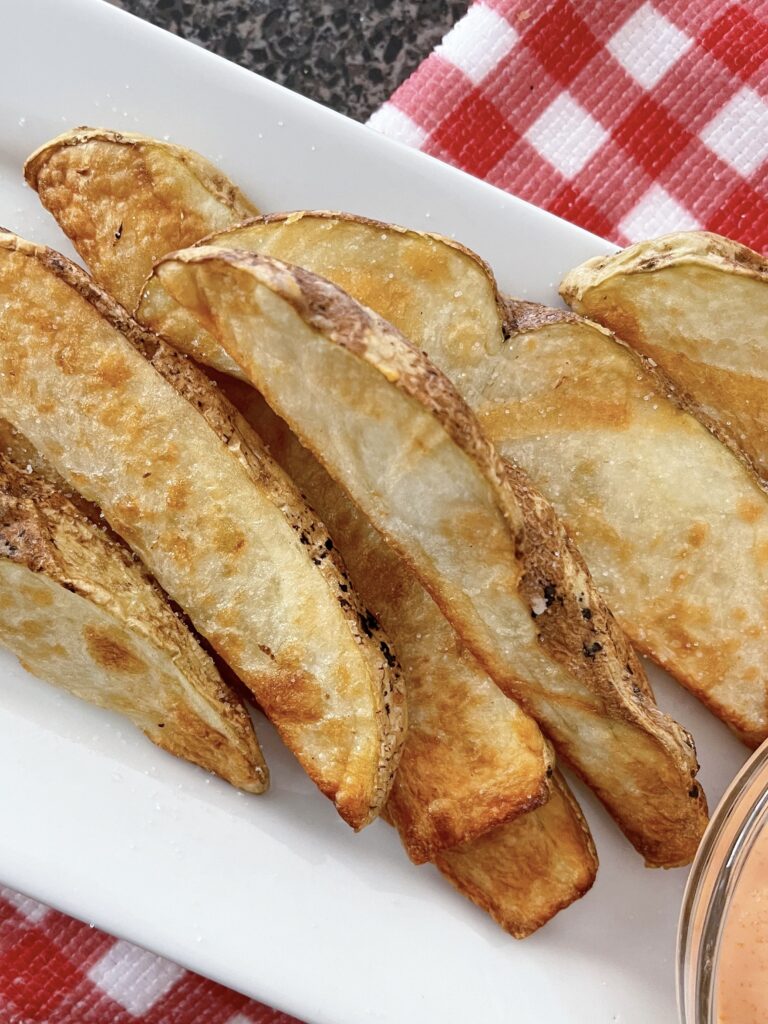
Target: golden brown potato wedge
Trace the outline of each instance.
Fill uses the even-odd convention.
[[[387,804],[387,817],[398,829],[409,856],[418,864],[431,859],[439,850],[465,843],[547,800],[554,759],[536,724],[490,680],[464,646],[427,592],[336,483],[249,385],[220,374],[216,381],[266,443],[279,464],[288,472],[326,525],[349,570],[354,588],[376,615],[397,649],[406,684],[409,727],[401,761]]]
[[[356,589],[377,615],[398,649],[404,671],[409,710],[409,729],[401,762],[384,814],[396,826],[410,857],[418,863],[431,858],[461,892],[489,912],[504,929],[522,939],[590,889],[596,875],[597,858],[587,824],[558,771],[545,791],[535,789],[540,778],[542,755],[538,730],[513,701],[505,697],[461,643],[431,598],[341,489],[251,387],[222,374],[215,379],[265,441],[281,466],[289,473],[322,516],[346,562]],[[547,796],[547,804],[520,815],[526,786],[532,804]]]
[[[744,454],[764,484],[768,487],[768,262],[757,253],[729,239],[706,232],[680,232],[637,244],[613,255],[588,261],[568,274],[561,284],[562,297],[577,311],[607,326],[628,344],[657,363],[678,386],[682,398],[727,445]]]
[[[265,453],[254,433],[199,369],[138,326],[84,273],[60,255],[7,234],[0,234],[0,413],[22,432],[72,487],[101,508],[111,526],[131,545],[167,592],[254,694],[308,773],[351,825],[362,828],[377,812],[387,796],[402,740],[405,707],[395,659],[380,631],[350,589],[342,566],[323,527],[316,521],[287,477]]]
[[[164,257],[153,274],[172,299],[193,314],[410,565],[488,673],[538,720],[563,754],[588,781],[650,864],[682,864],[692,857],[706,821],[705,801],[694,779],[697,765],[691,737],[656,707],[641,666],[594,587],[584,564],[552,510],[518,469],[501,461],[451,383],[393,328],[325,280],[272,258],[203,246]],[[163,319],[154,326],[168,338],[170,325]]]
[[[506,303],[498,294],[492,273],[478,257],[454,242],[358,218],[320,212],[260,218],[215,236],[212,242],[260,251],[296,262],[339,283],[401,329],[444,370],[477,413],[483,427],[503,455],[518,461],[568,524],[598,584],[632,641],[698,696],[752,746],[768,735],[768,633],[763,623],[761,600],[745,600],[745,595],[764,595],[768,582],[763,525],[766,507],[753,482],[680,407],[688,407],[682,396],[599,327],[559,311],[525,303]],[[172,329],[184,337],[184,324],[158,288],[146,290],[142,310],[154,318],[164,302],[177,320]],[[195,324],[197,351],[211,343]]]
[[[126,548],[92,524],[63,493],[31,471],[0,455],[0,642],[14,652],[28,671],[94,704],[126,715],[155,744],[218,775],[244,790],[259,794],[267,788],[268,775],[248,714],[236,695],[223,683],[212,662],[173,611],[164,595]]]
[[[466,845],[443,851],[435,858],[435,864],[457,889],[483,909],[503,928],[518,939],[526,937],[587,892],[595,880],[598,864],[594,844],[580,809],[560,773],[556,771],[553,781],[553,793],[545,805]]]
[[[128,309],[133,309],[151,262],[171,249],[190,245],[215,226],[222,228],[259,211],[222,173],[200,155],[171,143],[129,133],[83,127],[68,132],[48,142],[27,159],[24,176],[75,244],[101,284]]]

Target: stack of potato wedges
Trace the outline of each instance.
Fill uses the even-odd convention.
[[[454,241],[343,213],[308,211],[265,215],[203,157],[164,141],[81,127],[46,144],[27,160],[25,177],[75,246],[90,274],[46,247],[0,231],[0,639],[30,671],[86,699],[125,714],[155,743],[256,794],[269,778],[241,693],[247,692],[342,818],[356,831],[381,815],[397,829],[412,862],[429,863],[515,937],[528,935],[591,888],[598,861],[587,823],[557,764],[565,765],[592,789],[649,866],[675,867],[691,861],[708,820],[692,737],[657,707],[637,652],[649,656],[701,699],[751,746],[768,736],[768,498],[766,490],[768,268],[757,255],[713,235],[676,235],[577,268],[562,285],[574,313],[504,297],[484,261]],[[745,338],[732,334],[734,304]]]

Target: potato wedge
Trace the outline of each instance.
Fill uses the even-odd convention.
[[[549,801],[541,807],[464,846],[442,851],[435,859],[436,866],[458,890],[487,912],[503,928],[517,938],[524,938],[542,926],[559,912],[589,891],[595,879],[598,865],[594,844],[580,809],[561,774],[556,771],[553,781],[553,791]]]
[[[294,261],[351,289],[353,294],[400,328],[444,370],[473,408],[500,453],[517,461],[566,521],[619,622],[635,644],[705,702],[751,746],[768,736],[768,639],[759,600],[745,600],[745,595],[765,594],[767,583],[764,550],[763,501],[751,480],[685,412],[687,403],[650,364],[641,362],[596,325],[534,304],[507,302],[498,294],[492,272],[476,255],[452,241],[354,217],[320,212],[270,216],[215,235],[211,242],[250,249]],[[191,339],[198,353],[211,343],[196,323],[187,327],[160,288],[147,288],[140,315],[159,321],[164,303],[174,318],[173,333]],[[390,279],[386,267],[403,267],[408,272]]]
[[[255,206],[210,163],[196,153],[170,143],[135,134],[83,127],[62,134],[31,154],[25,165],[26,179],[75,244],[101,284],[128,309],[133,309],[152,261],[169,250],[190,245],[215,226],[222,228],[258,212]]]
[[[215,379],[222,390],[254,428],[321,517],[349,569],[354,588],[382,624],[398,652],[406,683],[409,729],[399,767],[387,804],[387,818],[397,827],[410,858],[418,864],[432,859],[439,850],[465,843],[544,802],[549,798],[554,759],[536,724],[490,680],[464,646],[424,588],[329,475],[250,386],[219,374]]]
[[[561,296],[577,311],[605,325],[635,349],[656,362],[678,386],[683,400],[723,442],[745,456],[766,487],[768,482],[768,262],[757,253],[729,239],[706,232],[680,232],[637,244],[608,257],[591,260],[570,272],[561,283]]]
[[[656,707],[640,664],[592,584],[585,567],[554,513],[517,468],[504,463],[485,439],[474,416],[444,376],[397,331],[327,281],[273,259],[240,251],[201,247],[164,257],[153,274],[173,300],[193,314],[413,569],[487,672],[538,720],[558,748],[592,786],[649,864],[677,865],[691,859],[706,822],[705,799],[692,780],[698,768],[690,736]],[[168,323],[163,321],[154,325],[169,338]]]
[[[268,788],[268,774],[248,714],[236,695],[223,683],[212,662],[174,612],[158,587],[125,547],[94,526],[62,492],[32,472],[0,454],[0,644],[9,648],[29,672],[101,707],[125,714],[156,745],[221,776],[235,786],[257,794]]]
[[[518,939],[529,934],[590,889],[597,872],[597,857],[588,827],[561,774],[555,771],[545,791],[535,792],[542,756],[538,730],[513,701],[505,697],[461,643],[432,599],[336,483],[250,386],[219,374],[216,381],[269,446],[271,452],[321,514],[349,568],[354,586],[379,618],[398,649],[404,673],[409,710],[409,728],[399,769],[383,815],[396,826],[406,849],[416,864],[432,859],[462,893],[489,912],[499,924]],[[548,796],[546,804],[521,815],[522,780],[528,779],[530,805]]]
[[[0,236],[0,414],[22,432],[75,490],[100,506],[111,526],[131,545],[168,593],[249,688],[318,787],[333,800],[341,816],[357,829],[371,820],[386,799],[402,741],[405,707],[395,658],[373,619],[357,601],[324,528],[316,521],[285,474],[268,457],[253,432],[198,368],[143,330],[84,273],[60,255],[6,233]]]

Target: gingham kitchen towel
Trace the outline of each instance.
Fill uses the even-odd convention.
[[[476,2],[417,71],[371,119],[371,126],[620,244],[680,229],[703,228],[730,235],[759,250],[768,248],[768,72],[768,3],[711,0],[483,0]]]
[[[434,52],[371,120],[373,128],[439,157],[620,244],[676,229],[702,227],[728,234],[760,250],[768,250],[768,3],[713,0],[483,0],[474,4]],[[0,1024],[291,1024],[292,1019],[12,892],[0,889]]]

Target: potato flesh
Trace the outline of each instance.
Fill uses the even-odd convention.
[[[685,734],[646,699],[641,703],[642,669],[636,664],[636,689],[629,699],[623,664],[608,685],[623,687],[624,710],[616,710],[617,690],[606,694],[547,652],[533,624],[531,609],[517,591],[521,570],[511,535],[490,485],[463,450],[447,440],[431,412],[392,385],[397,371],[371,372],[355,340],[356,355],[305,322],[294,307],[288,268],[271,270],[284,281],[288,302],[254,270],[259,258],[203,247],[161,260],[154,273],[173,300],[190,310],[339,482],[382,533],[417,570],[423,583],[494,680],[518,699],[544,727],[563,754],[589,782],[650,863],[685,863],[693,854],[707,817],[700,789],[690,783],[697,767]],[[585,572],[569,561],[573,591],[592,592]],[[580,667],[592,653],[578,649]],[[152,325],[169,337],[163,320]]]
[[[27,161],[25,173],[46,206],[73,240],[97,279],[126,309],[133,309],[150,264],[169,249],[156,247],[156,239],[164,239],[171,249],[191,244],[216,225],[221,228],[257,212],[256,208],[210,164],[199,156],[172,144],[128,133],[78,129],[50,142]],[[78,203],[71,203],[72,193],[78,195]]]
[[[593,286],[587,268],[572,273],[579,283],[579,292],[568,296],[575,309],[605,325],[635,349],[656,361],[692,400],[695,406],[742,449],[764,483],[768,478],[768,265],[750,275],[744,266],[728,267],[716,261],[707,266],[708,253],[695,240],[686,245],[684,235],[678,253],[665,262],[663,241],[646,243],[633,260],[620,253],[627,266],[600,280],[609,268],[597,275]],[[654,271],[638,270],[643,260],[652,260],[657,253],[664,264]]]
[[[631,353],[591,325],[564,322],[513,335],[509,343],[509,371],[500,375],[498,386],[489,387],[477,409],[481,421],[502,452],[523,466],[565,519],[613,611],[641,649],[663,665],[753,746],[768,734],[768,625],[768,502],[749,474],[694,418],[671,403]]]
[[[542,792],[541,769],[548,757],[535,724],[503,694],[464,647],[429,595],[333,480],[251,387],[222,376],[218,384],[256,427],[281,465],[288,471],[323,518],[342,553],[358,592],[376,613],[401,654],[409,704],[409,731],[400,765],[386,808],[386,818],[396,826],[410,857],[418,863],[431,858],[457,889],[491,914],[503,928],[519,939],[528,935],[588,890],[597,874],[597,860],[588,827],[559,772]],[[526,801],[537,802],[547,796],[546,804],[521,814]]]
[[[265,497],[198,414],[80,294],[41,264],[34,247],[17,252],[18,240],[3,235],[0,247],[0,369],[0,412],[26,436],[72,487],[100,506],[111,526],[133,547],[170,596],[186,610],[198,629],[252,690],[308,772],[352,824],[364,824],[372,812],[371,802],[380,784],[381,738],[375,679],[325,580],[317,573],[281,510]]]
[[[535,723],[491,681],[461,642],[427,592],[335,482],[251,387],[221,376],[219,384],[268,444],[273,455],[292,477],[326,524],[348,567],[356,590],[378,617],[399,654],[405,677],[409,708],[409,730],[401,761],[387,804],[387,817],[398,829],[411,858],[418,863],[431,859],[437,850],[469,841],[548,798],[552,758]]]
[[[466,845],[442,851],[435,859],[436,866],[461,892],[490,914],[500,926],[517,938],[524,938],[590,889],[596,876],[597,859],[588,829],[579,808],[562,777],[556,772],[551,798],[545,805]]]
[[[234,785],[253,792],[262,792],[269,781],[248,714],[145,572],[119,542],[90,523],[62,493],[27,468],[22,469],[0,455],[0,642],[12,650],[30,672],[92,703],[125,714],[159,746],[219,774]]]

